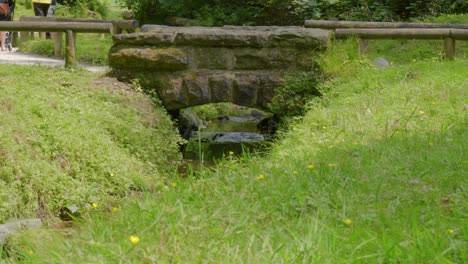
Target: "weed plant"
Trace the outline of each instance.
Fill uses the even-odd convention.
[[[174,175],[159,192],[146,192],[137,197],[129,197],[115,207],[100,208],[90,212],[72,235],[62,230],[55,232],[43,230],[20,237],[10,243],[9,254],[25,263],[398,263],[466,263],[468,259],[468,199],[466,110],[468,61],[459,57],[453,61],[433,60],[418,60],[383,68],[374,67],[372,61],[357,58],[354,41],[336,43],[320,61],[330,80],[319,87],[323,97],[310,100],[306,115],[280,134],[279,139],[266,157],[244,155],[240,157],[229,156],[216,167],[204,169],[185,177]],[[96,165],[102,166],[99,158]]]

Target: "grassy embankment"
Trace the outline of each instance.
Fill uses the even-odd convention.
[[[178,135],[170,119],[162,108],[155,108],[149,98],[110,78],[99,78],[94,74],[82,70],[68,71],[62,69],[45,67],[1,65],[0,104],[0,221],[28,217],[51,217],[50,213],[58,213],[61,208],[78,208],[83,209],[93,203],[109,199],[110,195],[123,196],[131,190],[138,190],[161,187],[164,183],[164,177],[176,169],[176,164],[171,160],[179,160],[178,147]]]
[[[401,52],[390,68],[376,68],[369,61],[356,59],[356,47],[346,42],[337,45],[324,56],[322,64],[331,79],[321,87],[324,96],[311,102],[309,111],[303,118],[284,132],[267,157],[229,157],[214,168],[203,170],[188,177],[172,177],[159,192],[147,192],[126,198],[116,204],[93,199],[95,205],[75,229],[41,230],[12,240],[9,245],[9,256],[25,263],[319,263],[463,263],[468,261],[468,211],[466,146],[467,70],[466,50],[462,47],[456,61],[440,61],[439,46],[429,55],[418,56],[418,46],[413,42],[392,46]],[[86,155],[84,170],[95,167],[102,168],[103,175],[132,175],[132,168],[139,169],[139,157],[125,148],[132,144],[117,144],[129,160],[138,159],[134,165],[120,164],[125,159],[108,158],[114,137],[88,141],[89,131],[100,131],[109,136],[108,127],[115,119],[124,129],[113,127],[123,139],[136,128],[122,121],[130,117],[114,119],[108,117],[122,102],[106,92],[79,88],[88,87],[88,83],[73,85],[72,92],[84,95],[77,97],[56,80],[40,89],[44,94],[38,97],[32,92],[42,86],[40,80],[22,85],[23,92],[6,89],[16,86],[18,73],[11,73],[1,95],[12,109],[24,109],[0,113],[24,113],[22,119],[10,116],[2,132],[13,139],[5,140],[1,144],[17,144],[11,151],[25,157],[12,159],[18,165],[11,179],[22,180],[16,173],[41,167],[27,165],[41,156],[42,149],[75,146],[75,139],[48,144],[49,139],[68,137],[64,131],[77,131],[76,142],[88,142],[75,147],[80,151],[84,145],[91,149],[106,148],[97,155]],[[49,178],[53,173],[45,173],[41,180],[49,179],[52,186],[59,177]],[[26,131],[44,131],[35,136],[22,136]],[[56,104],[62,105],[54,115],[47,114]],[[56,123],[52,120],[66,120],[76,118],[75,122]],[[73,95],[54,100],[56,90],[62,95]],[[71,79],[79,77],[73,73],[60,72]],[[371,53],[391,58],[392,54],[387,49],[384,54]],[[36,144],[51,146],[31,151]],[[81,125],[69,130],[63,129],[77,122]],[[8,126],[24,126],[20,133]],[[108,171],[115,166],[121,169],[123,173]],[[139,134],[139,142],[145,142],[146,136]],[[32,187],[21,181],[16,186]],[[102,162],[102,158],[111,159],[114,163]],[[47,151],[45,163],[53,152]],[[140,144],[136,149],[144,148],[149,144]],[[27,68],[16,68],[25,74]],[[97,114],[93,109],[103,109]],[[28,126],[36,120],[39,124]]]

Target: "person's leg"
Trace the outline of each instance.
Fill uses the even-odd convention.
[[[5,44],[6,38],[6,32],[0,32],[0,38],[1,46],[0,44],[1,51],[4,51],[6,48]]]

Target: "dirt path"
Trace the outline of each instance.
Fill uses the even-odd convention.
[[[10,64],[33,65],[57,66],[64,67],[64,60],[62,59],[53,58],[34,54],[17,52],[15,51],[0,51],[0,64]],[[106,66],[94,66],[83,64],[79,64],[83,67],[92,72],[101,72],[109,68]]]

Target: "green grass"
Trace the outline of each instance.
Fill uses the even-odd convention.
[[[131,190],[137,191],[142,189],[162,187],[164,176],[176,169],[176,164],[171,160],[179,160],[178,147],[178,136],[168,116],[161,107],[155,108],[150,99],[111,78],[99,78],[94,74],[81,70],[69,71],[59,68],[0,65],[1,78],[0,95],[0,222],[10,219],[38,216],[51,218],[63,208],[74,206],[83,209],[93,203],[125,195]]]
[[[44,230],[18,238],[11,243],[9,254],[25,263],[396,263],[463,263],[468,261],[468,211],[466,145],[466,100],[467,96],[466,59],[443,61],[418,60],[413,63],[385,68],[375,68],[370,62],[356,59],[352,42],[344,42],[328,51],[321,63],[331,79],[320,88],[324,96],[310,102],[308,113],[300,120],[281,133],[280,138],[267,156],[228,157],[214,168],[206,168],[184,177],[175,175],[160,192],[147,192],[129,197],[119,204],[104,204],[85,216],[76,229]]]
[[[84,209],[71,229],[53,225],[12,238],[0,251],[6,261],[25,263],[466,263],[468,259],[468,221],[467,132],[466,125],[468,60],[463,55],[450,62],[424,52],[425,48],[410,42],[407,50],[397,41],[378,52],[378,56],[396,59],[391,67],[377,68],[372,63],[373,57],[358,59],[354,40],[336,42],[319,61],[329,79],[319,88],[323,96],[309,101],[307,113],[283,130],[269,152],[262,155],[229,156],[214,167],[178,176],[167,155],[175,155],[177,138],[163,110],[155,110],[159,126],[145,118],[149,108],[135,107],[141,95],[108,89],[95,89],[90,80],[96,77],[89,73],[7,66],[3,68],[0,103],[0,151],[0,156],[3,202],[1,207],[7,219],[38,213],[33,201],[39,192],[49,195],[48,203],[52,212],[75,201],[75,195]],[[60,156],[64,153],[71,158],[70,166],[61,167]],[[120,200],[110,188],[118,188]],[[433,46],[427,49],[437,53],[440,48]],[[108,182],[112,174],[120,180]],[[54,76],[45,80],[36,76]]]

